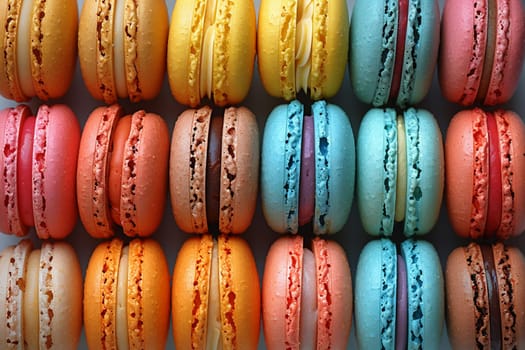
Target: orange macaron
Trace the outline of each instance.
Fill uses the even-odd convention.
[[[99,244],[92,253],[86,272],[84,287],[84,321],[86,338],[89,349],[164,349],[169,325],[170,295],[169,274],[168,265],[162,248],[156,241],[149,239],[134,239],[127,246],[118,238]]]
[[[167,125],[161,116],[141,110],[126,116],[119,105],[113,105],[96,108],[89,117],[84,127],[80,143],[77,171],[77,192],[79,211],[82,223],[89,234],[97,238],[105,238],[113,236],[117,225],[121,226],[124,233],[129,236],[150,236],[160,224],[164,210],[167,188],[169,133]]]

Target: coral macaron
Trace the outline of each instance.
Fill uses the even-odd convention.
[[[84,285],[84,321],[86,338],[89,349],[147,349],[158,350],[165,349],[165,345],[169,326],[170,295],[169,272],[165,255],[161,247],[156,241],[149,239],[134,239],[127,246],[118,238],[98,244],[93,252],[88,263]]]
[[[292,100],[302,91],[315,100],[332,97],[338,92],[343,82],[348,52],[349,20],[347,4],[344,0],[281,1],[263,0],[260,4],[258,23],[257,52],[260,77],[264,87],[270,95],[283,98],[288,101]]]
[[[0,32],[0,94],[7,98],[19,101],[27,100],[34,96],[44,100],[60,97],[66,93],[73,79],[77,55],[77,39],[78,17],[77,0],[31,0],[17,1],[1,0],[0,5],[0,24],[3,28]]]
[[[260,293],[258,272],[252,252],[247,242],[238,236],[228,235],[219,235],[216,240],[207,234],[191,238],[185,241],[178,254],[173,273],[172,304],[172,322],[175,345],[176,349],[257,349],[260,330]]]
[[[169,81],[172,94],[179,103],[193,107],[199,106],[202,99],[207,98],[216,105],[223,106],[240,103],[248,94],[252,80],[255,56],[256,28],[255,8],[252,0],[177,0],[173,8],[168,40],[167,69]]]
[[[73,231],[78,215],[76,202],[75,177],[80,135],[80,125],[75,115],[66,105],[40,106],[36,116],[32,116],[28,106],[20,105],[13,108],[8,108],[0,111],[0,146],[3,151],[0,155],[0,195],[3,199],[0,208],[0,232],[24,236],[29,228],[34,226],[38,237],[44,239],[51,238],[60,239],[65,237]]]
[[[446,175],[446,197],[449,220],[455,232],[462,237],[469,238],[506,239],[521,234],[525,229],[525,125],[518,115],[510,111],[498,110],[491,112],[477,109],[460,111],[452,118],[447,131],[445,147]]]
[[[299,235],[280,237],[273,243],[266,258],[262,290],[263,325],[266,345],[268,349],[345,349],[348,343],[352,318],[352,285],[350,269],[345,252],[341,246],[334,241],[323,240],[318,237],[313,239],[311,250],[303,247],[303,237]]]
[[[511,98],[519,82],[520,73],[522,69],[525,51],[525,11],[522,0],[474,0],[470,1],[454,0],[447,0],[444,5],[441,32],[441,42],[439,62],[439,80],[443,96],[450,101],[465,105],[471,105],[477,102],[486,105],[493,105],[505,103]]]
[[[257,196],[259,168],[259,133],[255,115],[245,107],[232,107],[215,111],[209,105],[198,109],[189,109],[183,112],[176,121],[172,136],[169,171],[172,210],[176,222],[181,230],[191,233],[217,233],[243,233],[251,223],[255,211]]]
[[[77,191],[79,211],[82,223],[90,235],[99,238],[106,238],[114,235],[116,226],[120,225],[127,236],[150,236],[160,224],[164,210],[167,187],[167,178],[169,143],[169,132],[166,123],[159,115],[141,110],[124,117],[122,108],[118,105],[97,107],[90,115],[83,129],[78,158],[77,175]]]
[[[155,98],[159,94],[164,77],[166,64],[166,47],[168,31],[168,13],[165,1],[159,0],[136,1],[132,0],[85,0],[80,16],[78,40],[79,60],[83,79],[86,86],[92,96],[107,103],[114,103],[120,98],[128,98],[133,102]]]

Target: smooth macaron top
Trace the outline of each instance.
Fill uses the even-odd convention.
[[[20,106],[5,109],[0,112],[0,146],[4,150],[0,156],[1,178],[0,194],[4,199],[0,208],[0,228],[2,232],[22,236],[26,234],[29,228],[34,226],[38,237],[44,239],[51,238],[62,239],[71,233],[77,221],[75,178],[76,167],[80,137],[80,125],[75,115],[66,105],[41,105],[38,110],[36,116],[31,116],[31,112],[27,106]]]
[[[150,236],[160,224],[164,210],[167,187],[167,176],[169,145],[169,134],[167,125],[161,116],[141,110],[124,117],[122,108],[117,105],[96,108],[90,115],[84,127],[80,146],[77,170],[77,183],[78,203],[81,220],[89,234],[98,238],[105,238],[113,236],[117,225],[121,226],[124,233],[129,236]]]
[[[441,45],[439,63],[439,80],[443,96],[450,101],[465,105],[471,105],[475,103],[486,105],[493,105],[505,103],[511,98],[518,84],[525,53],[525,9],[521,0],[508,0],[504,1],[488,0],[462,1],[449,0],[444,5],[441,32]]]
[[[437,58],[439,42],[439,9],[437,0],[408,0],[404,1],[392,0],[357,0],[353,9],[350,30],[350,49],[349,58],[350,76],[354,92],[360,100],[377,107],[391,104],[403,107],[419,103],[426,95],[430,87]]]
[[[357,343],[360,349],[376,349],[382,347],[386,349],[395,349],[397,337],[401,336],[396,328],[400,326],[396,321],[400,315],[397,309],[400,305],[397,293],[401,290],[406,291],[406,334],[403,335],[414,348],[435,349],[439,348],[444,317],[444,282],[439,257],[431,244],[424,241],[407,240],[402,242],[398,252],[396,246],[392,241],[384,239],[369,242],[361,252],[356,272],[354,305]],[[406,269],[406,286],[397,285],[401,267]],[[401,258],[404,264],[398,264]]]
[[[281,233],[296,233],[300,226],[312,222],[314,234],[333,233],[340,231],[346,222],[350,211],[353,198],[355,166],[355,149],[353,133],[348,117],[342,109],[323,100],[315,102],[311,108],[312,116],[307,116],[301,103],[295,100],[288,104],[277,106],[270,114],[267,119],[263,136],[261,158],[261,196],[263,212],[267,223],[274,231]],[[311,202],[311,211],[303,224],[301,206]],[[305,126],[309,117],[311,125],[307,130]],[[312,183],[306,187],[300,188],[306,181]],[[310,166],[302,167],[307,161]],[[306,157],[307,148],[310,155]],[[303,195],[308,198],[302,199]]]
[[[185,232],[198,233],[218,232],[223,233],[242,233],[250,226],[255,210],[257,197],[259,168],[259,133],[255,115],[245,107],[231,107],[214,111],[209,105],[197,109],[188,109],[179,116],[173,129],[169,169],[172,211],[179,228]]]
[[[22,344],[30,348],[62,349],[67,348],[76,348],[80,338],[82,322],[82,275],[80,265],[74,249],[68,244],[64,242],[44,242],[40,249],[33,249],[32,243],[28,240],[22,240],[15,246],[9,246],[0,252],[0,312],[5,318],[0,327],[0,347],[9,348],[16,344]]]
[[[90,349],[122,348],[143,349],[164,349],[169,326],[170,294],[169,274],[168,265],[162,248],[156,241],[149,239],[134,239],[127,245],[117,238],[98,245],[93,252],[88,264],[84,285],[84,321],[87,343]]]
[[[204,98],[211,100],[215,105],[222,106],[237,104],[241,102],[247,95],[251,86],[255,56],[256,34],[256,16],[253,1],[237,0],[180,0],[175,3],[171,17],[168,42],[167,67],[169,82],[172,94],[179,103],[193,107],[199,106]]]
[[[80,17],[78,38],[79,60],[83,78],[86,86],[92,96],[109,104],[115,102],[120,98],[128,98],[133,102],[155,98],[160,91],[166,68],[166,48],[168,32],[168,11],[164,1],[158,0],[135,1],[131,0],[118,0],[99,1],[91,0],[84,2]]]
[[[368,234],[388,236],[393,235],[395,222],[403,222],[403,233],[407,236],[426,234],[432,229],[438,219],[444,188],[444,171],[445,167],[442,136],[438,125],[432,114],[426,110],[409,108],[400,115],[393,109],[372,109],[367,112],[361,123],[357,141],[357,202],[363,227]]]
[[[262,289],[262,303],[265,343],[268,349],[297,348],[328,348],[341,349],[346,348],[349,339],[352,317],[352,285],[349,265],[343,248],[334,241],[323,240],[317,237],[312,240],[311,250],[303,246],[303,237],[298,235],[280,237],[272,244],[266,258]]]
[[[445,147],[446,171],[446,199],[449,219],[454,230],[460,236],[469,238],[506,239],[521,234],[525,229],[525,200],[524,196],[525,148],[525,125],[518,115],[510,111],[498,110],[490,112],[477,109],[460,111],[452,118],[447,131]]]
[[[343,81],[348,52],[348,37],[349,19],[346,1],[338,0],[317,0],[283,1],[263,0],[260,5],[258,21],[257,42],[257,50],[259,71],[263,85],[270,95],[283,98],[288,101],[295,99],[297,94],[302,90],[316,100],[332,97],[338,92]]]
[[[229,349],[255,349],[258,343],[260,328],[260,292],[258,275],[253,254],[247,242],[238,236],[220,235],[215,239],[208,234],[197,237],[192,237],[185,241],[178,254],[173,273],[172,306],[172,321],[175,346],[182,349],[224,348]]]
[[[447,308],[447,325],[448,335],[452,346],[458,349],[477,348],[499,348],[503,349],[518,348],[525,342],[524,324],[525,320],[525,302],[523,285],[525,276],[525,260],[520,250],[515,247],[505,246],[501,243],[490,245],[480,245],[471,242],[468,246],[455,248],[450,254],[446,262]]]
[[[77,55],[77,44],[78,14],[77,1],[71,0],[44,0],[10,1],[0,1],[0,23],[4,29],[0,33],[0,94],[5,97],[19,102],[27,100],[34,96],[42,100],[47,100],[63,96],[67,91],[73,78]]]

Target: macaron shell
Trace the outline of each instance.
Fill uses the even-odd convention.
[[[11,4],[7,1],[4,1],[0,13],[0,23],[4,26],[5,30],[0,31],[0,50],[3,54],[0,54],[0,94],[10,99],[17,101],[23,101],[28,98],[24,95],[21,88],[17,73],[18,69],[17,50],[17,29],[19,25],[19,16],[22,6],[22,2],[15,2]]]
[[[299,199],[301,148],[303,117],[303,105],[297,101],[292,101],[289,105],[278,105],[270,114],[266,120],[262,143],[261,160],[261,200],[263,213],[267,224],[275,232],[285,232],[296,233],[298,229]]]
[[[39,108],[36,118],[34,143],[33,148],[33,205],[35,228],[39,237],[43,239],[51,237],[57,239],[63,238],[71,233],[77,221],[76,186],[76,169],[80,137],[80,128],[78,120],[70,108],[64,105],[55,105],[50,107],[43,105]]]
[[[166,123],[159,115],[138,110],[132,117],[130,132],[125,144],[122,167],[120,210],[121,224],[126,235],[133,236],[150,236],[157,228],[161,222],[165,204],[165,194],[167,190],[167,178],[169,143],[169,131]]]
[[[352,283],[350,268],[347,260],[346,253],[340,245],[334,241],[323,240],[319,238],[315,238],[312,243],[312,250],[314,254],[316,262],[317,288],[318,304],[317,348],[324,348],[343,349],[347,347],[351,327],[353,306]]]
[[[218,239],[219,271],[221,271],[219,282],[221,306],[222,338],[224,348],[253,349],[257,347],[260,330],[260,317],[261,303],[259,279],[254,257],[250,247],[246,241],[238,236],[220,235]]]
[[[212,110],[208,105],[197,110],[191,109],[185,111],[178,117],[172,134],[169,167],[169,181],[172,212],[178,227],[184,232],[201,233],[207,233],[208,227],[206,213],[206,165],[208,142],[208,135]]]
[[[13,257],[15,246],[9,246],[0,251],[0,315],[7,315],[8,307],[8,301],[9,266]],[[0,345],[4,348],[8,347],[7,341],[10,333],[6,322],[2,322],[0,326]]]
[[[252,221],[255,211],[259,179],[259,144],[260,140],[257,123],[255,116],[251,111],[243,107],[225,109],[224,115],[222,143],[221,177],[219,227],[220,233],[241,233],[247,230]]]
[[[318,101],[312,106],[315,127],[316,177],[315,212],[313,222],[314,234],[336,233],[341,230],[347,221],[353,200],[355,177],[355,145],[352,128],[345,112],[337,106],[328,104],[324,101]]]
[[[237,104],[245,98],[249,90],[252,79],[255,52],[256,26],[255,9],[252,1],[217,1],[213,2],[190,0],[176,1],[172,14],[168,40],[167,66],[169,82],[172,93],[176,100],[183,104],[195,107],[201,103],[202,91],[206,91],[204,87],[200,87],[202,66],[208,63],[201,58],[202,52],[207,49],[212,50],[213,58],[211,70],[212,80],[212,96],[206,96],[219,106],[224,106],[228,104]],[[208,7],[213,6],[216,11],[209,29],[214,31],[213,48],[206,48],[210,43],[205,41],[205,15]]]
[[[123,112],[121,107],[117,105],[107,107],[98,107],[89,116],[83,128],[79,149],[77,168],[77,201],[81,220],[86,231],[94,237],[103,238],[111,237],[114,233],[113,224],[111,217],[108,198],[110,190],[109,183],[109,165],[111,140],[118,121]]]
[[[128,282],[127,303],[129,346],[133,349],[164,349],[166,341],[169,323],[170,301],[170,290],[168,265],[162,248],[156,241],[149,239],[144,240],[136,239],[129,243]]]

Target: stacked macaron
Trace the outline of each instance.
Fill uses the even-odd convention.
[[[263,136],[261,158],[261,203],[265,220],[270,229],[284,235],[273,243],[266,258],[262,290],[263,323],[265,342],[268,349],[331,348],[346,348],[350,334],[352,314],[352,284],[350,270],[345,251],[336,241],[320,238],[324,234],[334,234],[342,230],[348,219],[353,200],[355,169],[355,148],[353,132],[348,116],[341,108],[324,100],[337,94],[343,81],[348,51],[349,20],[346,0],[280,1],[262,0],[258,20],[258,53],[259,72],[263,86],[270,95],[282,98],[289,103],[275,107],[267,118]]]

